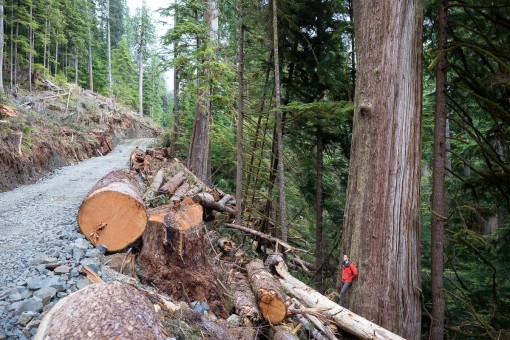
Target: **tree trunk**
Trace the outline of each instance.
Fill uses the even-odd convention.
[[[14,58],[14,1],[11,1],[11,7],[12,5],[10,18],[11,23],[10,36],[11,41],[10,42],[10,88],[12,91],[14,84],[13,86]]]
[[[4,11],[3,0],[0,0],[0,92],[4,92],[3,77],[3,69],[4,49]]]
[[[74,63],[75,77],[74,81],[75,85],[78,85],[78,75],[79,59],[78,48],[75,44],[74,49]]]
[[[446,0],[441,0],[439,4],[438,23],[438,62],[436,72],[436,93],[434,139],[434,151],[432,181],[432,205],[431,228],[431,284],[432,306],[432,323],[430,339],[442,339],[444,332],[445,304],[443,281],[444,243],[444,235],[445,221],[447,214],[447,208],[445,184],[447,150],[446,145],[447,111],[447,96],[446,92],[447,72],[447,57],[446,53],[447,43],[447,7]]]
[[[243,85],[244,79],[244,25],[241,21],[240,28],[239,49],[238,84],[239,88],[238,97],[238,111],[237,134],[237,157],[236,180],[236,223],[241,225],[242,211],[242,181],[243,159],[243,128],[244,94],[244,89]],[[242,7],[243,3],[242,0],[240,4],[241,10],[241,17],[242,15]]]
[[[319,124],[316,128],[316,141],[317,145],[316,164],[316,247],[315,252],[316,256],[315,267],[317,270],[317,289],[322,292],[323,288],[323,270],[322,270],[324,258],[324,251],[326,247],[323,229],[322,217],[323,211],[323,173],[324,169],[323,158],[324,138],[322,128]]]
[[[17,85],[18,62],[18,47],[19,27],[19,21],[16,22],[15,36],[14,41],[15,39],[14,48],[14,87],[18,86]]]
[[[279,292],[281,291],[281,286],[275,278],[269,273],[260,259],[255,259],[246,265],[246,267],[250,281],[256,293],[257,304],[264,319],[273,324],[279,323],[283,321],[287,314],[287,308],[282,297]]]
[[[33,62],[34,42],[34,30],[31,25],[29,28],[29,65],[28,78],[29,90],[31,93],[32,89],[32,70]],[[29,10],[30,19],[30,23],[32,23],[33,19],[33,7],[31,2]]]
[[[241,325],[250,325],[254,322],[257,322],[261,320],[261,316],[253,293],[246,278],[240,273],[235,273],[233,281],[231,285],[233,291],[232,296],[232,301],[234,305],[236,310],[236,314],[241,318]]]
[[[58,62],[59,44],[59,31],[57,30],[56,34],[56,38],[55,55],[55,59],[54,76],[58,75],[57,74],[58,68]]]
[[[89,241],[94,245],[104,244],[110,251],[115,251],[123,249],[128,245],[133,242],[144,232],[147,222],[147,212],[139,191],[138,183],[134,177],[127,172],[120,170],[116,170],[111,172],[101,179],[92,189],[82,202],[78,212],[78,224],[82,232]]]
[[[106,8],[107,14],[106,18],[107,22],[107,72],[108,82],[109,92],[111,96],[113,93],[112,66],[111,61],[111,46],[110,13],[110,0],[106,0]]]
[[[180,171],[176,174],[167,182],[160,188],[160,191],[169,195],[173,195],[177,189],[185,180],[186,179],[183,171]]]
[[[141,33],[141,37],[139,43],[140,45],[138,53],[138,68],[139,70],[138,85],[139,109],[139,115],[143,117],[143,32],[142,30]],[[143,26],[142,25],[142,29],[143,31]]]
[[[188,168],[200,179],[207,184],[211,184],[211,171],[210,166],[211,162],[210,143],[210,97],[210,72],[206,67],[207,62],[210,57],[206,55],[202,61],[200,67],[198,79],[198,90],[193,127],[191,138],[191,144],[189,149]],[[216,4],[214,0],[208,0],[206,3],[205,21],[209,31],[209,36],[205,38],[202,42],[205,51],[209,47],[213,33],[213,24]],[[199,40],[196,44],[199,45]]]
[[[34,339],[40,340],[45,339],[83,339],[87,338],[106,339],[152,339],[157,340],[165,338],[158,322],[158,317],[153,305],[145,295],[131,285],[114,281],[104,283],[92,284],[60,300],[44,317],[38,329]]]
[[[288,237],[286,211],[286,195],[285,188],[283,142],[283,127],[282,123],[281,112],[278,111],[280,107],[280,81],[279,58],[278,33],[277,8],[277,0],[273,0],[273,38],[274,60],[275,86],[275,104],[276,108],[275,113],[277,144],[278,166],[279,198],[280,206],[280,217],[281,239],[286,242]]]
[[[88,82],[88,86],[91,91],[94,91],[93,82],[93,66],[92,45],[92,38],[91,25],[89,22],[88,31]],[[90,22],[91,20],[90,5],[90,0],[88,0],[87,3],[87,14],[89,17]]]
[[[420,0],[407,1],[391,0],[375,4],[371,1],[353,1],[358,68],[347,200],[342,237],[342,254],[349,254],[351,259],[358,264],[360,276],[354,283],[348,298],[348,307],[356,313],[406,338],[419,340],[421,327],[420,278],[420,201],[421,149],[421,57],[422,5]]]
[[[342,329],[354,335],[360,339],[390,339],[403,340],[403,338],[376,324],[340,306],[294,277],[289,274],[286,266],[281,259],[272,263],[271,266],[280,276],[279,281],[282,287],[290,294],[294,296],[303,304],[309,308],[320,310],[320,314],[333,321]]]

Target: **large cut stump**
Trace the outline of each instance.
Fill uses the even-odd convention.
[[[281,293],[282,289],[280,283],[269,273],[260,259],[255,259],[246,265],[250,281],[253,287],[256,292],[257,304],[264,319],[273,324],[279,323],[283,321],[287,314],[287,308]]]
[[[190,200],[186,200],[178,206],[168,205],[149,210],[149,218],[147,227],[142,236],[142,248],[138,260],[140,271],[143,281],[154,285],[177,300],[198,301],[207,302],[216,316],[227,316],[221,291],[218,287],[213,272],[208,263],[205,255],[204,226],[202,221],[203,209],[201,205],[194,203]]]
[[[106,283],[93,284],[66,297],[58,302],[43,319],[34,338],[38,340],[55,339],[161,339],[165,338],[162,333],[158,321],[158,317],[153,306],[147,298],[135,288],[129,285],[114,281]]]
[[[109,251],[116,251],[124,248],[141,236],[147,224],[147,212],[144,204],[141,198],[139,187],[135,178],[127,172],[120,170],[116,170],[111,172],[101,179],[92,189],[82,202],[78,212],[78,224],[82,232],[93,245],[105,244]]]

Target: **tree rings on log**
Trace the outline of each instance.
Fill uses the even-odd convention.
[[[81,231],[90,242],[95,245],[103,244],[107,247],[109,251],[117,251],[123,249],[142,235],[147,223],[147,212],[141,197],[137,181],[134,177],[125,171],[118,170],[109,173],[97,183],[83,201],[78,212],[78,224]]]
[[[263,316],[269,323],[274,324],[282,322],[285,318],[287,314],[287,309],[285,303],[279,297],[276,291],[268,289],[261,288],[257,290],[256,295],[258,303],[258,306]]]

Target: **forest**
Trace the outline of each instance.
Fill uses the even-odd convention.
[[[159,23],[144,0],[132,15],[125,0],[0,0],[0,89],[3,102],[23,91],[37,91],[37,78],[57,84],[72,84],[113,98],[157,122],[166,130],[160,140],[205,183],[236,194],[236,202],[242,202],[236,213],[236,222],[308,251],[302,259],[309,271],[295,269],[292,274],[324,293],[336,292],[341,256],[348,253],[360,272],[348,296],[348,309],[404,337],[439,339],[510,339],[510,3],[506,0],[389,0],[385,1],[321,0],[160,0],[159,16],[171,27],[163,34],[156,33]],[[261,257],[265,250],[259,245],[252,254]],[[164,79],[171,68],[174,79]]]

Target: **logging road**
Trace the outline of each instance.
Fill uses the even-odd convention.
[[[34,275],[34,267],[41,263],[44,257],[62,258],[62,243],[69,243],[65,236],[70,228],[73,233],[77,229],[76,222],[77,211],[82,200],[96,182],[113,169],[128,168],[130,151],[136,146],[144,149],[155,140],[147,138],[143,139],[126,140],[116,147],[112,152],[105,156],[91,158],[78,164],[61,168],[34,184],[22,186],[8,192],[0,193],[0,287],[5,288],[22,285]]]

